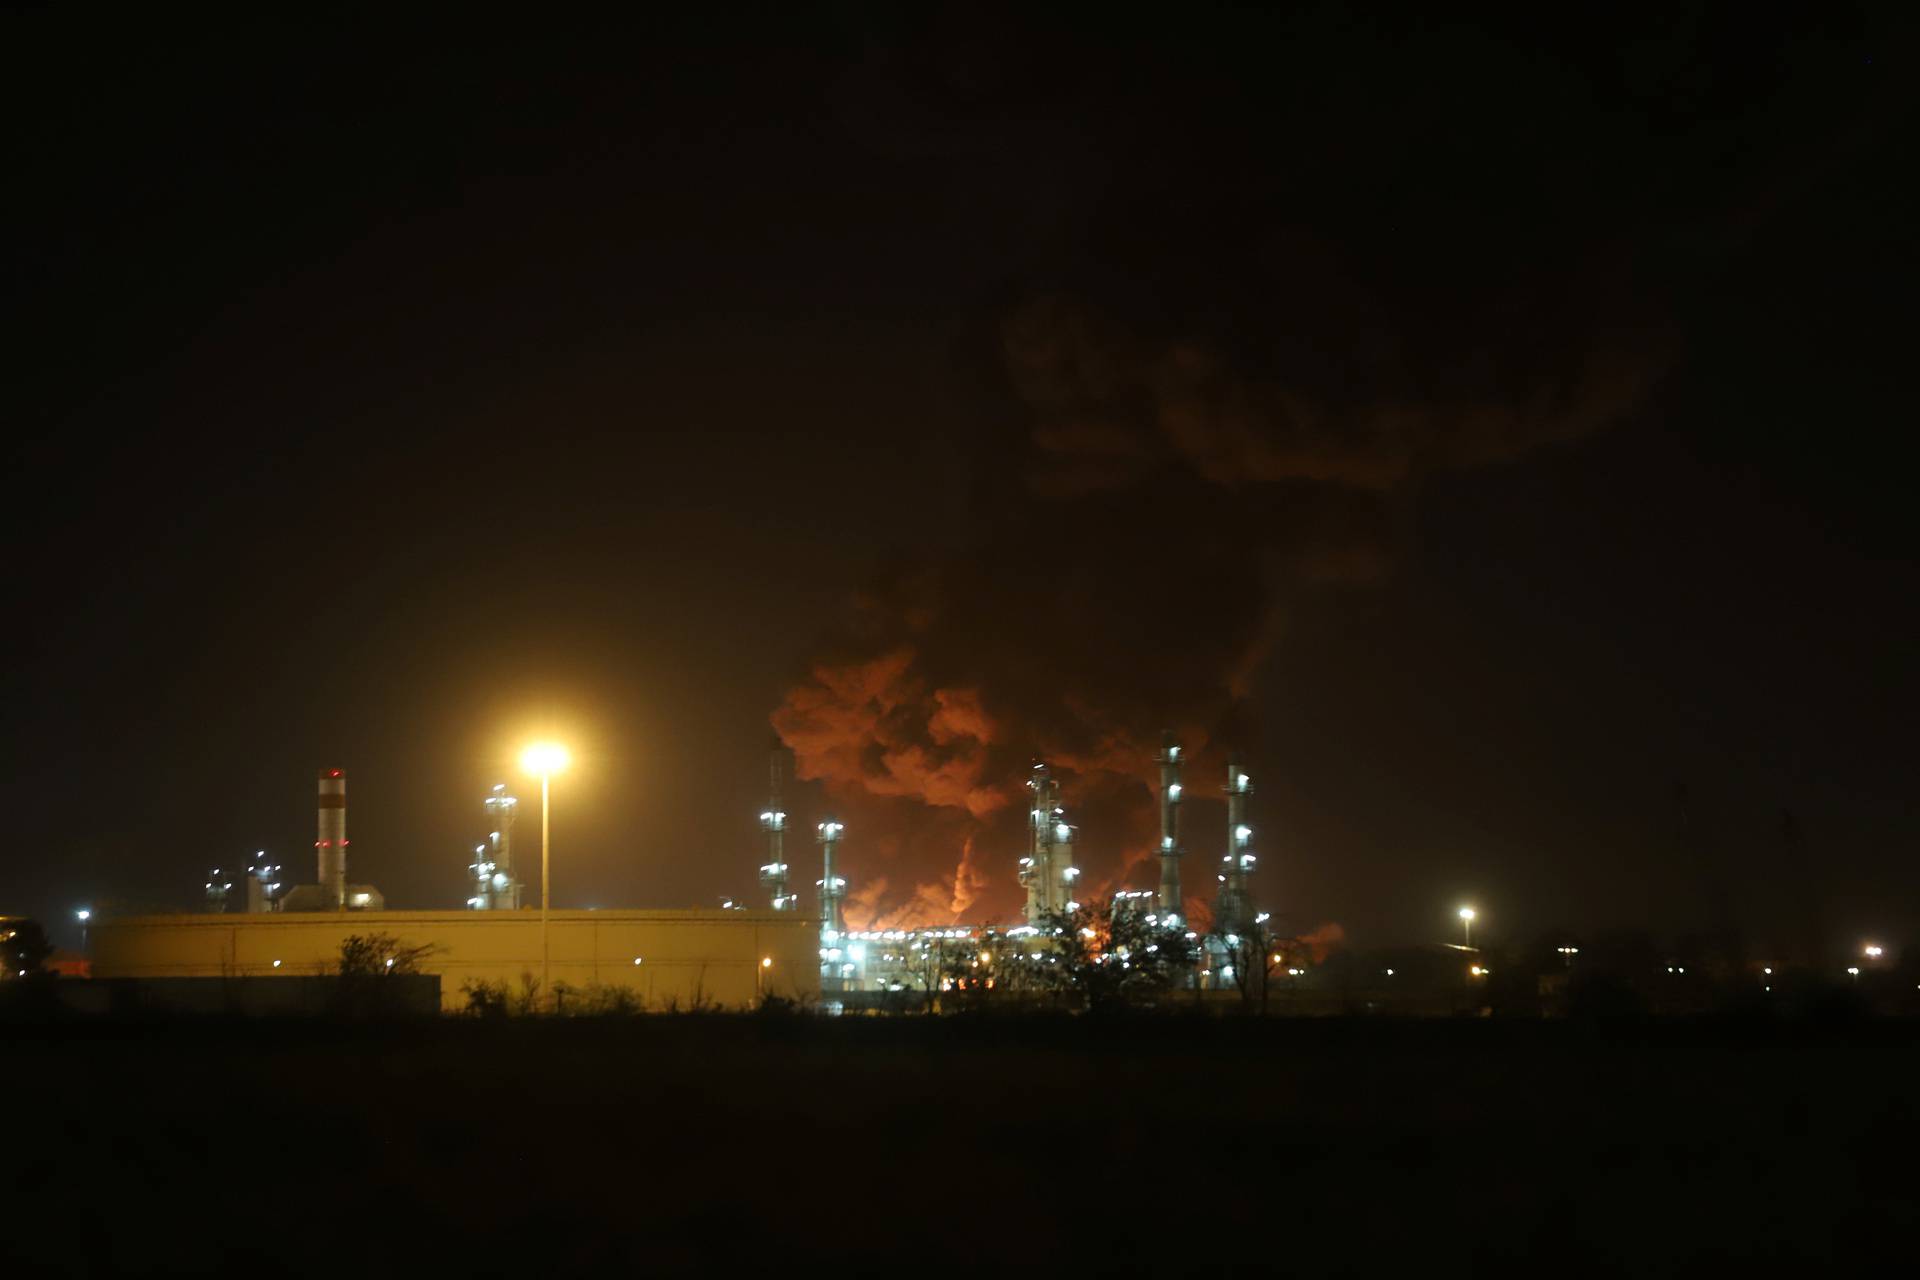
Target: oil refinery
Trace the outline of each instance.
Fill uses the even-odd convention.
[[[1024,779],[1028,802],[1025,848],[1007,869],[1025,895],[1017,920],[916,928],[848,929],[843,843],[858,836],[832,812],[813,823],[819,870],[811,912],[803,909],[787,847],[786,752],[771,752],[758,874],[765,908],[670,911],[549,910],[542,894],[529,902],[516,861],[515,829],[521,801],[499,782],[481,797],[485,838],[471,846],[464,911],[389,911],[378,887],[350,880],[346,772],[334,766],[317,771],[314,880],[293,884],[263,850],[238,869],[214,868],[205,883],[205,913],[101,919],[93,924],[93,974],[106,978],[314,976],[332,971],[345,938],[369,931],[366,915],[379,913],[379,929],[422,949],[420,971],[441,977],[443,1008],[459,1007],[471,986],[488,983],[542,990],[623,987],[643,1007],[748,1006],[772,994],[838,1009],[875,1006],[871,996],[924,996],[1006,980],[1022,965],[1050,965],[1072,922],[1088,917],[1074,855],[1076,835],[1060,780],[1043,761]],[[1255,862],[1247,808],[1253,785],[1237,756],[1229,762],[1223,791],[1230,821],[1212,905],[1213,931],[1204,938],[1188,927],[1181,879],[1184,751],[1170,733],[1158,754],[1159,889],[1121,890],[1100,906],[1112,918],[1159,933],[1194,958],[1175,984],[1199,991],[1228,983],[1239,938],[1268,917],[1254,913],[1248,880]]]

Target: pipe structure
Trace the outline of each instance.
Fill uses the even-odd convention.
[[[1161,829],[1159,853],[1161,865],[1161,878],[1156,906],[1161,923],[1172,928],[1185,924],[1184,905],[1180,874],[1180,860],[1184,853],[1180,837],[1180,822],[1182,749],[1169,732],[1164,738],[1162,750],[1156,758],[1160,766],[1160,801]]]
[[[1072,911],[1078,904],[1072,900],[1073,883],[1079,874],[1072,857],[1074,828],[1065,820],[1058,784],[1044,763],[1036,765],[1026,785],[1031,793],[1028,855],[1021,860],[1019,881],[1027,890],[1026,923],[1037,926],[1044,915]]]
[[[769,802],[767,810],[760,815],[761,826],[767,837],[767,862],[760,867],[760,882],[770,895],[772,909],[779,911],[791,909],[795,905],[796,895],[790,894],[788,886],[788,865],[784,858],[784,833],[787,814],[782,810],[783,752],[776,748],[769,759]]]
[[[1230,759],[1227,768],[1226,790],[1228,812],[1227,847],[1218,881],[1219,887],[1215,908],[1215,929],[1239,933],[1249,930],[1254,920],[1247,879],[1257,860],[1252,850],[1253,830],[1247,822],[1247,798],[1252,792],[1250,778],[1236,757]]]
[[[347,882],[346,796],[343,770],[321,769],[318,776],[318,827],[316,845],[318,856],[318,880],[323,910],[341,911],[346,908]]]

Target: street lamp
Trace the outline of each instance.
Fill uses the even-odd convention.
[[[88,926],[91,916],[91,911],[87,907],[76,910],[76,917],[80,925],[81,934],[82,954],[88,950]]]
[[[1471,948],[1471,925],[1476,915],[1474,909],[1467,906],[1460,907],[1457,914],[1463,925],[1463,943],[1467,948]]]
[[[566,747],[556,743],[544,742],[531,745],[522,753],[521,766],[528,772],[541,777],[541,898],[542,990],[550,990],[549,902],[550,894],[550,779],[552,774],[563,771],[571,761]]]

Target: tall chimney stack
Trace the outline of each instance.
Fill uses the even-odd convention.
[[[316,843],[318,854],[318,882],[323,900],[323,909],[340,911],[345,909],[347,880],[346,867],[345,779],[342,769],[320,769],[318,779],[318,837]]]

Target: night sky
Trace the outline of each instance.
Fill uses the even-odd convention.
[[[1233,747],[1255,775],[1259,901],[1297,931],[1334,924],[1365,945],[1451,936],[1453,907],[1474,901],[1491,938],[1628,927],[1782,934],[1817,913],[1839,941],[1920,936],[1915,547],[1910,478],[1912,43],[1894,11],[1680,5],[1498,29],[1357,16],[1345,5],[1259,16],[1198,8],[1041,23],[1012,7],[845,7],[606,27],[354,24],[326,17],[244,27],[60,9],[5,19],[9,344],[3,912],[191,908],[207,869],[264,848],[310,881],[316,768],[348,771],[351,873],[400,908],[458,905],[494,781],[528,792],[512,761],[533,735],[569,741],[579,766],[555,785],[556,906],[714,906],[723,892],[755,900],[767,752],[777,730],[796,751],[795,824],[842,816],[853,921],[1010,920],[1019,903],[1020,781],[1038,755],[1058,765],[1093,883],[1149,885],[1147,753],[1169,727],[1191,745],[1188,886],[1204,903],[1223,836],[1218,769]],[[809,904],[818,855],[799,837],[788,848]]]

